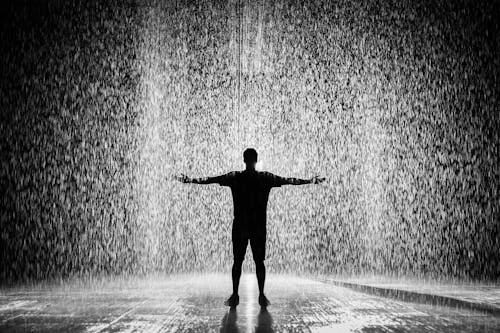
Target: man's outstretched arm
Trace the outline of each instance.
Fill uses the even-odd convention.
[[[315,176],[309,179],[304,179],[292,177],[284,178],[286,177],[281,177],[282,181],[281,182],[282,185],[293,185],[314,184],[318,184],[324,182],[326,178],[324,177]]]
[[[222,176],[209,177],[205,177],[193,178],[189,177],[184,174],[179,175],[181,176],[174,176],[177,180],[183,183],[204,184],[211,184],[218,183],[222,180],[221,179]]]

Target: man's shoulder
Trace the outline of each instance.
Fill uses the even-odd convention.
[[[267,171],[262,171],[262,175],[261,178],[264,183],[271,187],[279,187],[285,183],[285,182],[284,178],[271,172]]]
[[[260,176],[265,177],[275,177],[276,175],[268,171],[258,171]]]
[[[232,186],[235,182],[238,177],[237,171],[229,171],[225,173],[215,177],[217,179],[217,183],[218,183],[222,186]]]
[[[225,178],[231,179],[235,179],[239,178],[239,177],[242,173],[242,171],[234,170],[235,171],[230,171],[225,174],[224,173]]]
[[[275,183],[279,176],[276,175],[271,172],[267,171],[260,171],[259,176],[259,178],[263,181],[267,183]]]

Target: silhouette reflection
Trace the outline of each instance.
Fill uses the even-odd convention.
[[[274,331],[272,327],[273,322],[271,314],[269,313],[265,307],[262,307],[257,317],[257,326],[255,330],[255,333],[273,333]]]
[[[255,328],[255,333],[274,333],[274,330],[272,329],[273,321],[271,314],[267,310],[263,306],[257,316],[257,325]],[[233,333],[240,332],[237,323],[237,314],[236,307],[231,307],[229,311],[225,314],[222,320],[220,331],[222,333]]]
[[[225,314],[222,320],[222,325],[220,329],[220,333],[240,333],[239,329],[237,325],[237,316],[236,307],[231,307],[229,311]]]

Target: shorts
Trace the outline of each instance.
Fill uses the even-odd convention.
[[[249,241],[251,247],[253,259],[256,262],[265,260],[266,240],[266,233],[265,231],[249,233],[241,232],[238,228],[233,226],[232,233],[233,255],[235,261],[243,261],[245,256],[247,246]]]

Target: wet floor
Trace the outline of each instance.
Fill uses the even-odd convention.
[[[231,287],[230,276],[216,274],[195,276],[189,275],[104,283],[97,287],[90,288],[73,285],[54,288],[23,288],[3,290],[0,297],[0,332],[230,332],[500,332],[500,318],[473,311],[405,302],[368,295],[306,278],[270,274],[266,288],[271,304],[265,312],[257,304],[257,284],[253,275],[243,275],[240,290],[240,305],[233,311],[223,305],[224,299],[228,297]]]

